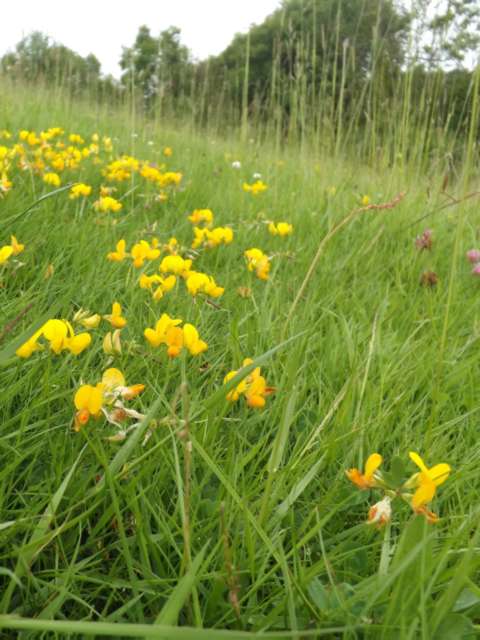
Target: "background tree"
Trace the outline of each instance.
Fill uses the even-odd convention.
[[[134,86],[140,89],[144,98],[147,103],[151,101],[157,90],[158,40],[151,35],[150,30],[146,25],[142,25],[138,32],[132,47],[124,47],[120,61],[120,66],[123,71],[121,78],[122,83],[127,86]]]
[[[152,36],[149,28],[144,25],[139,28],[133,47],[123,49],[120,65],[123,71],[121,81],[126,86],[132,86],[140,89],[146,106],[150,107],[156,97],[163,98],[167,97],[171,100],[175,99],[184,94],[188,87],[192,73],[192,66],[189,49],[180,43],[180,29],[174,26],[162,31],[157,38]]]
[[[92,54],[88,54],[85,58],[67,47],[53,41],[47,36],[40,32],[33,32],[22,40],[16,45],[15,50],[4,55],[0,61],[0,67],[3,73],[7,74],[14,78],[29,82],[36,82],[41,81],[50,85],[61,86],[73,92],[81,92],[90,89],[97,90],[102,82],[100,61]]]
[[[480,41],[480,5],[477,0],[416,0],[412,4],[411,12],[414,38],[412,39],[415,46],[410,54],[416,60],[424,64],[430,69],[436,69],[454,66],[458,67],[467,62],[471,66],[478,62],[475,58]]]

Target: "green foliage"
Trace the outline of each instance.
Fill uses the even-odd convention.
[[[466,59],[476,55],[480,39],[480,7],[476,0],[442,0],[435,2],[428,0],[420,0],[412,4],[412,17],[416,34],[416,50],[414,55],[425,63],[428,68],[439,68],[445,65],[449,66],[463,63]]]
[[[308,86],[318,86],[322,83],[329,84],[328,95],[335,91],[334,71],[348,67],[348,84],[353,83],[352,92],[360,85],[367,73],[372,71],[372,65],[380,53],[384,64],[392,70],[402,63],[408,24],[408,15],[397,12],[391,0],[360,1],[356,0],[288,0],[261,24],[252,27],[249,32],[251,76],[250,87],[251,96],[257,91],[266,96],[272,81],[271,67],[276,64],[278,74],[275,81],[288,90],[290,85],[304,79]],[[238,85],[234,75],[241,73],[244,65],[247,35],[238,34],[227,48],[214,62],[217,67],[229,74],[232,88]]]
[[[161,32],[158,37],[153,37],[148,27],[144,25],[140,27],[132,48],[124,48],[120,62],[123,72],[121,80],[124,85],[128,87],[139,88],[148,109],[151,105],[153,99],[167,94],[170,99],[176,99],[188,88],[191,71],[190,55],[188,49],[180,43],[180,30],[176,27],[171,27]]]

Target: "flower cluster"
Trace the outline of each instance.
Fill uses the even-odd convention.
[[[267,190],[268,186],[264,182],[260,180],[256,180],[255,182],[251,184],[247,183],[243,183],[243,191],[250,193],[255,196]]]
[[[286,222],[278,222],[276,225],[274,222],[270,222],[268,226],[268,230],[272,235],[277,236],[284,237],[293,234],[293,225]]]
[[[232,390],[228,392],[227,399],[232,402],[238,401],[241,395],[244,397],[248,406],[252,408],[263,408],[266,402],[265,398],[276,390],[272,387],[267,386],[265,378],[261,375],[261,371],[260,367],[255,367],[252,372],[242,379],[240,383]],[[233,379],[239,372],[238,370],[232,370],[224,377],[224,385]],[[252,359],[248,358],[243,360],[243,368],[253,363]]]
[[[188,220],[194,225],[204,224],[209,227],[213,222],[214,217],[213,212],[209,209],[195,209],[189,217],[188,215]]]
[[[213,298],[217,298],[223,295],[225,288],[218,286],[213,277],[204,273],[191,270],[185,275],[185,283],[188,291],[193,297],[201,293],[202,293]]]
[[[70,199],[76,199],[82,197],[88,197],[92,192],[92,187],[86,184],[82,183],[77,183],[71,187],[69,195]]]
[[[200,247],[213,248],[222,244],[229,245],[233,240],[233,230],[229,227],[217,227],[211,230],[205,227],[206,228],[193,227],[195,237],[191,245],[194,250]]]
[[[390,520],[392,511],[391,506],[392,501],[397,497],[408,503],[416,514],[423,515],[429,523],[436,523],[440,518],[427,507],[435,496],[437,488],[447,480],[451,470],[450,466],[444,462],[428,468],[420,456],[414,452],[409,452],[410,459],[420,470],[405,480],[403,466],[401,459],[396,459],[391,471],[382,473],[379,469],[383,461],[382,455],[375,453],[371,454],[366,462],[364,471],[354,468],[347,470],[346,474],[350,481],[362,490],[373,489],[380,489],[385,493],[384,498],[370,508],[367,521],[372,524],[381,525],[386,523]]]
[[[94,202],[94,206],[95,210],[102,213],[106,213],[110,212],[115,213],[121,210],[123,206],[121,202],[111,196],[107,195],[108,196],[102,196]]]
[[[74,404],[77,409],[74,420],[74,429],[78,432],[93,418],[98,419],[103,414],[108,421],[121,429],[117,434],[109,439],[117,441],[127,437],[121,424],[128,418],[133,418],[138,421],[143,419],[144,415],[125,407],[123,400],[131,400],[143,392],[146,386],[142,384],[127,386],[123,373],[115,368],[109,368],[103,373],[102,380],[94,386],[89,384],[84,384],[79,387],[74,396]]]
[[[102,174],[106,181],[118,184],[132,180],[136,174],[159,189],[163,200],[169,198],[163,190],[170,187],[178,187],[182,179],[182,173],[166,170],[164,165],[158,166],[147,161],[126,155],[122,155],[112,160],[113,146],[111,138],[94,133],[88,142],[85,136],[75,133],[66,134],[59,126],[38,132],[21,129],[16,142],[12,133],[4,131],[1,138],[9,143],[0,145],[0,197],[4,197],[13,187],[12,175],[16,170],[29,171],[35,176],[39,176],[43,184],[56,189],[62,185],[64,174],[67,181],[71,179],[69,174],[86,162],[102,166]],[[93,203],[93,209],[100,213],[118,213],[124,206],[120,200],[112,196],[113,187],[101,187],[99,196]],[[93,186],[78,182],[70,188],[68,196],[71,200],[86,199],[93,193]],[[166,158],[172,156],[172,150],[167,147],[169,152],[164,154]]]
[[[197,329],[191,324],[187,323],[180,327],[183,321],[182,319],[175,319],[164,313],[157,322],[154,328],[146,328],[144,332],[145,337],[152,347],[158,347],[163,344],[167,346],[167,355],[172,358],[179,356],[183,348],[187,349],[192,356],[196,356],[208,349],[207,343],[200,339]]]
[[[139,283],[141,288],[152,291],[152,296],[154,300],[159,301],[164,295],[164,294],[170,291],[175,287],[176,281],[176,276],[172,275],[165,278],[157,274],[149,276],[145,274],[140,275]]]
[[[85,331],[76,335],[73,328],[69,321],[56,319],[49,320],[24,343],[16,351],[17,356],[24,358],[30,357],[35,351],[42,350],[45,346],[42,339],[47,343],[52,352],[58,355],[63,351],[68,351],[73,354],[77,355],[84,351],[91,343],[91,335]]]
[[[252,248],[245,251],[244,254],[247,260],[247,269],[252,272],[254,271],[257,277],[262,280],[267,280],[269,276],[270,266],[270,261],[268,256],[263,253],[264,252],[257,248]]]

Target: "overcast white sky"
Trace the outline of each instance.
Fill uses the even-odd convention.
[[[111,0],[15,0],[1,11],[0,25],[0,55],[11,49],[25,35],[37,29],[82,55],[93,52],[102,63],[102,72],[119,76],[118,62],[122,45],[131,46],[139,26],[145,24],[150,27],[152,34],[157,35],[160,31],[173,25],[181,28],[182,42],[190,48],[195,57],[202,58],[221,52],[228,44],[236,32],[247,31],[250,24],[260,22],[280,5],[280,0],[125,0],[115,2]]]

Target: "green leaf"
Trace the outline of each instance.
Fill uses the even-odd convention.
[[[434,640],[465,640],[471,638],[478,637],[473,635],[474,629],[472,622],[467,616],[461,614],[453,613],[446,616],[434,635]]]
[[[179,614],[186,602],[197,579],[197,576],[204,559],[208,544],[207,542],[195,559],[187,572],[180,580],[173,590],[165,604],[155,620],[155,625],[172,625],[177,624]]]
[[[406,474],[404,463],[402,459],[398,456],[396,456],[391,460],[390,473],[395,487],[399,487],[404,483]]]

